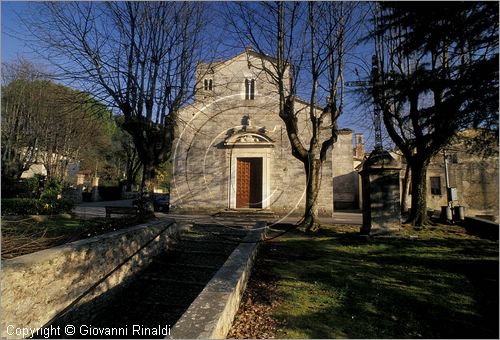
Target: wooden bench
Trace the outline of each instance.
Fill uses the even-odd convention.
[[[105,206],[106,216],[106,218],[110,218],[111,214],[130,215],[137,215],[138,211],[139,210],[135,207],[131,207],[127,206],[128,207],[112,206]]]

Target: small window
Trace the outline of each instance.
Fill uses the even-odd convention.
[[[255,79],[246,79],[245,82],[245,99],[248,100],[254,100],[255,96]]]
[[[458,155],[457,153],[453,153],[451,156],[451,163],[454,164],[458,164]]]
[[[430,177],[431,194],[434,195],[442,195],[441,188],[441,177]]]
[[[207,91],[212,91],[212,79],[204,79],[204,90]]]

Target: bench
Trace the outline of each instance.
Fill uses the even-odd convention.
[[[137,215],[139,210],[135,207],[131,207],[109,206],[105,206],[106,216],[106,218],[110,218],[111,214],[130,215]]]

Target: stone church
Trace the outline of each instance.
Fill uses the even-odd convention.
[[[197,90],[194,102],[180,112],[177,127],[173,153],[173,173],[170,192],[172,208],[176,211],[195,211],[214,212],[230,209],[266,209],[281,215],[303,213],[305,197],[305,176],[303,164],[292,156],[285,126],[278,114],[279,101],[276,89],[263,68],[271,68],[272,59],[249,49],[229,59],[211,64],[199,64],[197,70]],[[345,129],[340,131],[339,139],[332,149],[323,165],[321,187],[319,195],[319,215],[331,216],[335,208],[358,208],[357,175],[354,171],[353,154],[353,135],[351,130]],[[298,99],[294,107],[297,111],[302,140],[306,146],[310,136],[310,127],[308,123],[308,104]],[[356,150],[362,148],[362,137],[356,135],[358,143]]]

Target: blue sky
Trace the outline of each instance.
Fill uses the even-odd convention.
[[[19,35],[16,33],[26,33],[19,21],[15,13],[25,11],[29,8],[30,4],[26,2],[15,2],[1,1],[1,28],[2,32],[1,41],[1,57],[2,61],[10,61],[16,58],[17,55],[28,55],[29,50],[23,41],[14,37]]]
[[[29,33],[24,28],[17,15],[19,13],[25,13],[32,10],[33,6],[28,2],[1,1],[1,56],[2,62],[15,60],[18,56],[34,61],[38,64],[46,65],[46,62],[30,52],[29,43],[23,41],[23,37],[29,37]],[[360,100],[356,96],[348,94],[345,101],[345,112],[339,119],[339,127],[344,128],[349,128],[357,132],[363,132],[365,135],[366,148],[370,151],[373,146],[373,132],[370,116],[366,116],[366,111],[370,112],[371,108],[359,104]],[[346,80],[357,80],[360,78],[352,71],[357,68],[361,77],[365,74],[362,68],[362,64],[370,61],[372,52],[370,46],[359,46],[348,59],[349,69],[346,73]],[[233,55],[241,51],[234,49]],[[226,50],[224,54],[231,54],[231,51]]]

